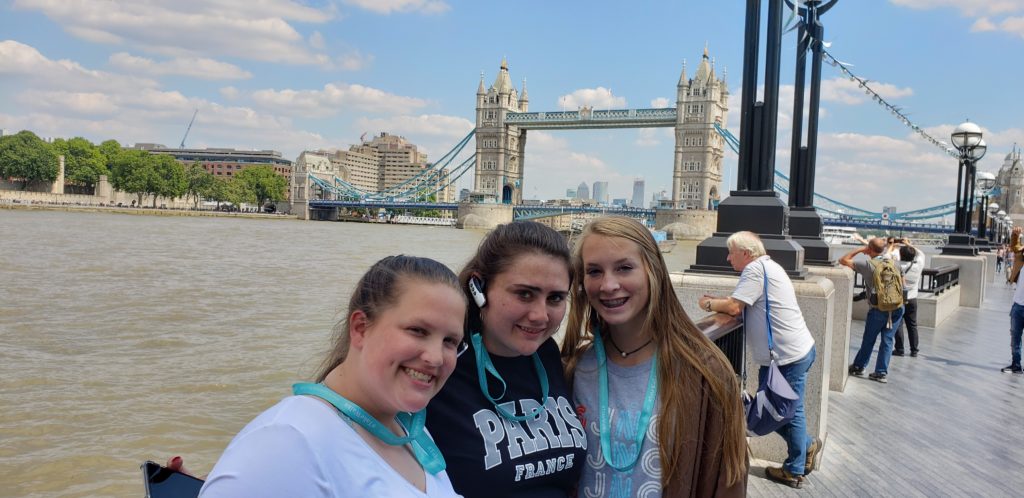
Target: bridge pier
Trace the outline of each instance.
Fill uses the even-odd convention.
[[[658,208],[655,212],[655,228],[671,233],[673,240],[704,240],[712,235],[717,225],[718,212],[710,210],[679,209],[669,208]]]
[[[509,204],[487,203],[478,203],[464,202],[459,204],[458,210],[456,227],[462,229],[476,229],[491,230],[501,224],[511,223],[514,217],[513,210],[513,205]]]

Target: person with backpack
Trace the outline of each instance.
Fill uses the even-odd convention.
[[[869,361],[876,342],[881,335],[874,372],[867,377],[881,383],[887,383],[888,366],[893,352],[895,332],[899,327],[904,311],[905,294],[902,273],[893,259],[883,257],[888,245],[885,238],[871,238],[865,247],[854,249],[840,259],[840,264],[851,268],[862,276],[870,305],[865,321],[865,327],[860,348],[848,372],[855,376],[862,376]],[[864,254],[868,258],[853,259],[860,254]]]

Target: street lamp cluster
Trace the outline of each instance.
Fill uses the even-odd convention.
[[[950,235],[948,244],[942,248],[942,255],[961,255],[974,256],[978,254],[978,247],[974,238],[970,233],[971,219],[974,209],[976,191],[978,187],[977,178],[976,163],[988,152],[980,127],[970,122],[964,122],[958,126],[951,135],[951,140],[959,155],[955,224],[955,232]],[[986,193],[995,185],[995,177],[988,174],[991,178],[991,184],[986,176],[982,179],[987,185]]]

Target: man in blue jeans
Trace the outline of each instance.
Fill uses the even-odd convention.
[[[889,312],[882,311],[872,305],[867,313],[862,343],[849,370],[850,375],[862,376],[869,361],[876,342],[881,335],[874,372],[867,377],[881,383],[887,383],[888,366],[892,355],[896,329],[898,330],[904,311],[904,306]],[[887,248],[886,239],[876,237],[869,240],[867,245],[849,252],[840,259],[839,263],[850,268],[862,275],[867,297],[877,293],[874,287],[874,267],[870,260],[883,257]],[[853,259],[859,254],[864,254],[868,258]]]
[[[796,488],[802,487],[806,475],[815,469],[822,444],[819,438],[813,438],[807,433],[804,403],[807,374],[815,358],[815,343],[800,310],[792,283],[784,269],[767,255],[762,242],[756,234],[744,231],[735,233],[727,239],[728,254],[727,259],[735,270],[741,272],[740,279],[730,297],[703,296],[698,303],[703,310],[728,313],[734,316],[743,312],[746,342],[754,362],[760,365],[759,379],[766,375],[770,362],[768,340],[768,324],[771,324],[775,358],[781,372],[799,398],[795,414],[792,421],[775,431],[787,442],[788,454],[783,466],[766,468],[766,475],[770,480]]]

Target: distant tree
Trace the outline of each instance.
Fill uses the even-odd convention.
[[[217,204],[217,209],[219,210],[222,203],[227,201],[228,193],[228,189],[227,180],[214,176],[210,182],[202,187],[199,194],[204,198],[215,201]]]
[[[99,148],[83,137],[76,137],[69,140],[58,139],[54,140],[53,145],[56,153],[65,156],[65,178],[68,182],[89,187],[93,187],[99,180],[99,176],[109,174],[106,158]]]
[[[234,180],[240,183],[242,187],[250,191],[257,206],[261,208],[268,201],[284,200],[288,187],[287,180],[282,176],[278,174],[269,166],[255,166],[244,169],[234,176]]]
[[[13,180],[22,182],[21,189],[26,189],[30,183],[40,181],[56,181],[58,174],[57,157],[51,146],[30,131],[24,130],[14,135],[0,137],[0,177],[9,178]]]
[[[224,193],[226,201],[232,203],[235,207],[240,208],[242,203],[246,203],[250,204],[254,203],[258,200],[255,193],[245,181],[239,179],[237,176],[226,181],[225,186]]]
[[[208,172],[197,161],[185,168],[185,173],[187,184],[186,197],[193,200],[194,208],[198,208],[199,199],[205,196],[204,192],[215,178],[212,174]]]
[[[98,149],[103,156],[108,171],[113,172],[113,164],[116,158],[124,151],[118,141],[110,139],[112,140],[107,140],[98,145]]]
[[[113,187],[119,190],[135,194],[138,198],[137,204],[141,205],[142,197],[150,191],[150,186],[156,181],[152,178],[156,175],[154,166],[155,162],[153,158],[148,152],[140,150],[123,150],[113,156],[113,160],[111,168],[111,183]]]
[[[149,187],[149,191],[153,196],[153,208],[157,207],[157,197],[164,197],[170,199],[184,196],[188,188],[188,183],[183,165],[171,156],[163,154],[153,155],[154,165],[154,171],[153,182]]]

